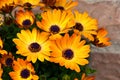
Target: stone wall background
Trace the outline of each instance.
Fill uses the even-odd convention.
[[[97,70],[96,74],[95,72],[96,80],[120,80],[120,67],[119,69],[120,65],[120,0],[77,0],[79,1],[79,4],[75,9],[79,10],[81,12],[87,11],[89,14],[89,15],[98,20],[99,26],[100,27],[105,27],[108,31],[109,32],[108,35],[111,39],[112,45],[108,47],[104,48],[98,48],[93,46],[92,49],[91,59],[90,63],[93,68]]]

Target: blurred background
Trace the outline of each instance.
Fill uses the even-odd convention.
[[[77,0],[79,1],[79,5],[74,9],[80,10],[78,11],[83,12],[85,11],[88,12],[90,16],[98,20],[99,26],[100,27],[105,27],[107,29],[108,33],[108,37],[112,38],[111,39],[111,41],[112,45],[108,47],[104,47],[102,48],[94,47],[93,45],[92,49],[90,65],[93,66],[91,67],[97,70],[96,74],[95,72],[96,79],[94,80],[120,80],[120,0]]]

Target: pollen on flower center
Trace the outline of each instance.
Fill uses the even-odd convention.
[[[5,62],[7,66],[12,66],[13,60],[12,58],[7,58],[6,62]]]
[[[28,48],[30,48],[28,49],[32,52],[39,52],[41,49],[41,47],[38,43],[34,42],[36,43],[31,43]]]
[[[74,27],[73,25],[73,28],[79,30],[79,31],[83,31],[83,27],[82,24],[78,23],[76,23]]]
[[[27,69],[23,69],[20,74],[21,77],[26,79],[27,78],[30,76],[30,71]]]
[[[58,33],[60,30],[60,29],[57,25],[53,25],[50,27],[50,31],[54,34]]]
[[[62,57],[64,57],[64,58],[69,60],[73,58],[74,56],[74,54],[72,50],[70,49],[68,49],[62,52]]]
[[[25,19],[27,20],[24,20],[22,24],[23,26],[27,26],[31,25],[31,21],[29,19]]]

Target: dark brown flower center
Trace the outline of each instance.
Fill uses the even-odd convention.
[[[53,9],[55,9],[59,10],[57,9],[64,10],[64,7],[60,6],[55,7],[57,6],[49,6]]]
[[[50,27],[50,31],[54,34],[58,33],[60,30],[60,29],[57,25],[53,25]]]
[[[30,26],[31,25],[31,21],[28,19],[27,19],[23,21],[22,25],[25,26]]]
[[[35,43],[31,43],[29,47],[28,47],[31,52],[39,52],[41,49],[41,47],[38,43],[34,42]]]
[[[63,57],[68,60],[72,59],[74,56],[74,54],[72,50],[70,49],[68,49],[62,52],[62,57]]]
[[[98,42],[100,42],[98,38],[95,36],[94,37],[95,40],[92,42],[95,46],[102,47],[106,46],[104,45],[106,44],[100,43]]]
[[[20,74],[21,77],[27,79],[30,75],[30,71],[27,69],[23,69]]]
[[[81,23],[77,23],[72,27],[75,29],[80,30],[78,31],[83,31],[83,27]]]
[[[47,6],[53,6],[56,2],[56,0],[42,0],[43,3]]]
[[[32,4],[28,2],[23,5],[26,7],[31,7],[32,5]]]
[[[12,66],[13,60],[12,58],[7,58],[5,63],[6,63],[7,66]]]

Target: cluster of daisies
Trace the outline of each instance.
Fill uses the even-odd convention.
[[[77,10],[73,8],[78,5],[78,1],[68,0],[0,0],[0,54],[0,80],[4,79],[7,80],[11,80],[9,79],[15,80],[62,80],[95,80],[94,76],[87,76],[85,70],[86,69],[82,70],[82,66],[83,67],[89,63],[88,59],[90,55],[90,50],[91,52],[90,45],[92,44],[99,47],[105,47],[110,45],[112,44],[108,41],[111,40],[106,36],[108,32],[107,32],[105,28],[98,28],[98,24],[97,20],[89,16],[87,12],[82,13]],[[39,8],[39,13],[35,14],[32,10],[36,8]],[[51,69],[51,73],[49,76],[45,76],[45,71],[49,71],[47,72],[48,74]],[[66,70],[74,71],[69,73],[65,72],[61,72],[65,71]],[[72,77],[67,74],[71,74],[75,72],[74,76]],[[54,65],[57,66],[52,69],[53,68],[49,67]],[[62,70],[56,71],[53,69],[58,70],[58,67]],[[40,78],[42,74],[42,78],[40,79]],[[62,75],[60,74],[65,74],[66,75]],[[75,74],[80,74],[78,75],[80,76],[76,75]],[[47,65],[50,64],[49,66]]]

